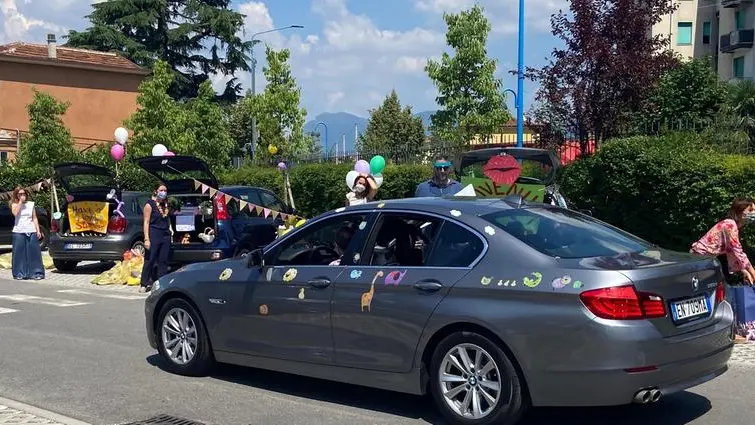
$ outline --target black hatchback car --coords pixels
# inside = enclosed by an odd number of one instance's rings
[[[0,201],[0,246],[12,245],[12,232],[15,222],[15,218],[11,212],[10,208],[7,201]],[[40,242],[41,250],[46,250],[49,241],[50,225],[50,218],[47,210],[38,206],[35,206],[41,232],[43,233],[43,238]]]

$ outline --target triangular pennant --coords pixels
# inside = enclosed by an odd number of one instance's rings
[[[207,191],[209,190],[209,186],[208,186],[204,184],[202,184],[201,187],[201,191],[203,194],[208,192]]]
[[[266,208],[263,209],[264,213],[264,217],[267,218],[270,214],[270,209]]]
[[[193,180],[194,184],[194,189],[197,190],[202,186],[202,183],[199,181],[195,179]]]
[[[255,205],[255,211],[257,215],[261,215],[263,210],[263,208],[261,206]]]
[[[272,211],[272,215],[274,219],[276,219],[280,213],[277,211]]]
[[[246,208],[247,204],[247,202],[243,200],[239,200],[239,209],[242,210]]]
[[[247,208],[248,208],[250,212],[255,212],[254,205],[255,204],[248,204]]]
[[[289,214],[281,213],[280,212],[281,221],[282,219],[285,223],[287,221],[289,216],[287,215]]]
[[[210,197],[214,197],[218,192],[217,190],[211,187],[209,187],[209,191]]]
[[[236,199],[230,195],[226,194],[223,194],[225,199],[226,204],[229,204],[232,199]]]

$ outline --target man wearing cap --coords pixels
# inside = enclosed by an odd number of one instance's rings
[[[419,184],[416,189],[415,193],[415,197],[435,197],[450,196],[454,195],[462,189],[461,184],[449,177],[452,165],[447,156],[442,154],[435,157],[433,165],[433,178]]]

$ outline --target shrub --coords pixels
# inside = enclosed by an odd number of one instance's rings
[[[674,133],[658,137],[637,137],[608,141],[596,155],[576,161],[565,168],[561,176],[561,187],[565,196],[577,208],[591,210],[596,217],[666,248],[687,251],[692,243],[701,237],[711,226],[724,217],[732,200],[739,196],[752,196],[755,192],[751,184],[755,179],[755,157],[717,154],[707,142],[695,134]],[[745,243],[752,247],[755,242],[755,232],[744,230]]]

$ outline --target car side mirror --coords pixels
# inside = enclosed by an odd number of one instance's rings
[[[264,258],[262,254],[262,249],[257,249],[252,251],[247,255],[248,260],[247,264],[248,268],[258,267],[260,269],[264,267]]]

